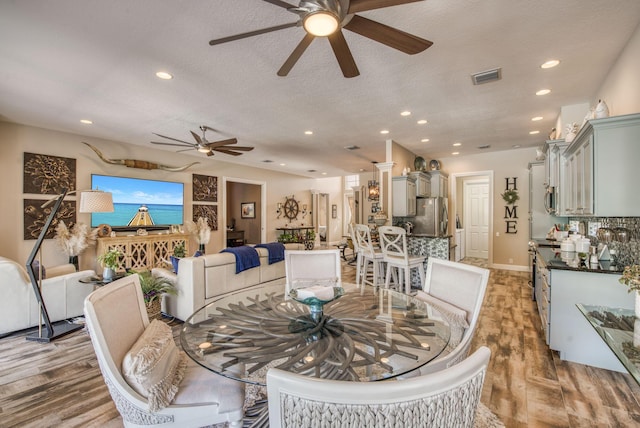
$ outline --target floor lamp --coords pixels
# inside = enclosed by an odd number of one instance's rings
[[[41,315],[41,322],[43,319],[46,327],[46,333],[43,335],[42,323],[40,323],[38,332],[26,337],[27,340],[47,343],[60,337],[83,328],[83,325],[77,324],[61,324],[54,327],[50,320],[42,295],[40,285],[42,278],[40,274],[36,277],[34,269],[33,263],[39,251],[46,234],[65,197],[76,193],[77,191],[68,192],[64,188],[61,194],[43,204],[42,209],[48,206],[53,202],[55,202],[50,214],[41,231],[31,252],[26,264],[26,269],[30,278],[40,309]],[[80,213],[105,212],[114,212],[112,193],[97,190],[80,191]]]

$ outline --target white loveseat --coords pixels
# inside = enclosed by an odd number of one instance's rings
[[[39,306],[31,283],[25,268],[11,259],[0,257],[0,315],[0,335],[36,326],[40,323],[40,317]],[[51,268],[47,268],[42,283],[42,295],[51,322],[82,316],[84,299],[93,291],[94,285],[78,282],[82,277],[95,276],[95,272],[91,270],[76,272],[74,265],[70,264]]]
[[[268,264],[268,250],[264,248],[256,248],[260,262],[260,266],[246,270],[236,274],[236,259],[234,254],[228,253],[220,253],[208,254],[198,257],[187,257],[180,259],[177,274],[162,268],[154,268],[152,272],[154,276],[160,276],[170,279],[176,286],[178,295],[165,295],[163,305],[163,312],[184,321],[199,308],[228,293],[280,280],[285,287],[285,265],[284,260],[272,264]],[[303,248],[301,244],[285,244],[285,250],[299,249]]]

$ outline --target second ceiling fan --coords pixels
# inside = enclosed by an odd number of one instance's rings
[[[261,0],[283,8],[300,16],[296,22],[266,28],[217,39],[211,40],[209,45],[215,45],[297,26],[302,26],[306,32],[304,37],[277,72],[278,76],[287,76],[293,67],[311,43],[317,37],[327,37],[344,76],[348,78],[357,76],[360,74],[343,34],[342,29],[348,30],[411,55],[419,53],[430,47],[432,42],[355,14],[364,11],[410,3],[423,0],[302,0],[297,7],[280,0]]]

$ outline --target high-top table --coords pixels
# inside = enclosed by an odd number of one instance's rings
[[[265,386],[267,369],[273,367],[321,378],[354,381],[373,381],[396,377],[415,370],[440,355],[449,343],[450,328],[437,311],[423,301],[396,291],[366,286],[359,288],[352,284],[342,284],[345,291],[343,296],[325,305],[321,316],[312,316],[307,306],[284,295],[285,284],[280,283],[233,293],[204,306],[185,321],[180,337],[181,345],[189,357],[202,366],[219,374],[236,380]]]

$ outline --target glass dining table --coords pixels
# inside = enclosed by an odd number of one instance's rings
[[[272,367],[319,378],[352,381],[377,381],[404,375],[428,363],[444,351],[449,341],[450,329],[437,310],[419,299],[399,292],[378,287],[364,286],[359,288],[352,284],[343,284],[343,294],[323,306],[320,314],[312,313],[308,305],[285,295],[285,285],[281,283],[245,290],[225,296],[201,308],[184,322],[180,337],[182,347],[189,357],[202,366],[223,376],[251,384],[266,386],[266,371]]]

